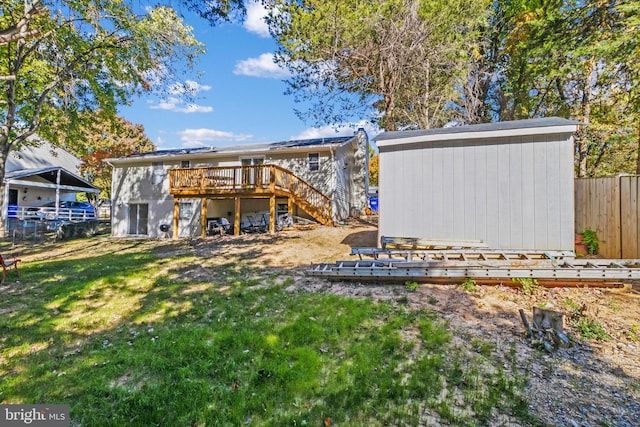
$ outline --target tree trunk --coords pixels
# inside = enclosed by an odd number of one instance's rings
[[[6,229],[6,225],[8,206],[8,201],[5,196],[5,191],[6,185],[5,178],[6,166],[6,162],[8,155],[7,143],[0,143],[0,164],[0,237],[5,238],[7,235]]]

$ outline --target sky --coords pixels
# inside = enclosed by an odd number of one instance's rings
[[[187,24],[193,27],[195,37],[206,46],[206,52],[197,63],[192,78],[181,82],[197,93],[195,100],[187,104],[177,96],[138,98],[131,106],[120,108],[120,114],[129,121],[144,126],[146,134],[159,149],[187,148],[229,145],[351,135],[359,127],[366,128],[370,141],[378,132],[367,121],[314,128],[302,121],[295,113],[296,108],[301,108],[292,95],[285,95],[287,71],[280,68],[273,62],[273,54],[276,50],[276,43],[270,36],[263,19],[265,12],[261,5],[249,3],[246,18],[243,23],[225,23],[214,26],[199,17],[181,10]]]

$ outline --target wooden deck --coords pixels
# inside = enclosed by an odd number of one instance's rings
[[[326,225],[332,223],[332,216],[331,199],[315,188],[288,170],[278,165],[266,165],[223,167],[186,168],[170,170],[170,192],[174,197],[174,234],[178,231],[178,202],[180,198],[218,198],[222,197],[235,199],[236,203],[234,222],[235,233],[239,233],[240,227],[240,198],[270,198],[270,217],[269,232],[275,232],[275,225],[276,197],[286,197],[289,202],[290,211],[293,203],[298,206],[319,222]],[[206,222],[206,203],[203,203],[202,222],[204,231]]]

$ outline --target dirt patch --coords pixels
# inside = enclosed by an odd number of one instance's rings
[[[640,426],[640,292],[637,287],[625,291],[591,288],[573,288],[537,289],[533,295],[527,295],[517,288],[500,286],[480,288],[478,292],[465,291],[461,286],[421,284],[415,291],[401,284],[379,284],[367,282],[333,282],[305,275],[304,271],[313,263],[350,259],[351,247],[376,247],[377,231],[375,224],[358,220],[346,226],[313,228],[280,232],[274,235],[260,234],[237,236],[217,236],[204,239],[182,240],[128,240],[102,239],[103,244],[89,243],[91,254],[149,250],[163,257],[180,255],[169,268],[178,272],[181,280],[201,283],[212,282],[229,267],[241,265],[255,271],[256,282],[260,282],[261,277],[273,277],[290,292],[322,292],[350,297],[383,300],[416,308],[426,308],[438,312],[456,332],[461,346],[472,347],[475,338],[491,342],[495,357],[505,359],[510,352],[517,353],[518,367],[528,378],[527,395],[532,413],[548,425],[579,426],[596,426],[601,425]],[[571,307],[584,307],[588,316],[599,323],[611,338],[603,341],[579,340],[577,330],[569,324],[566,331],[575,340],[570,348],[558,350],[550,354],[532,347],[526,336],[518,312],[522,307],[530,317],[534,304],[569,313]],[[45,253],[33,249],[23,260],[35,259],[88,256],[86,244],[68,244],[50,247]]]

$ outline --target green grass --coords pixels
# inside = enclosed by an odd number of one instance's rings
[[[515,369],[508,370],[491,359],[492,345],[474,339],[475,353],[453,345],[451,330],[429,310],[409,310],[406,306],[312,293],[289,293],[272,283],[279,277],[240,263],[210,268],[219,282],[191,282],[178,273],[186,265],[202,263],[192,255],[161,259],[150,253],[132,251],[95,257],[24,263],[22,283],[0,289],[0,330],[0,401],[7,403],[70,403],[72,425],[95,426],[154,426],[321,425],[328,416],[334,425],[364,426],[379,425],[417,425],[419,419],[428,413],[454,425],[488,425],[496,409],[534,425],[521,396],[526,378]]]
[[[569,323],[581,339],[603,341],[612,339],[611,337],[606,331],[603,325],[596,320],[588,316],[586,312],[586,307],[581,306],[569,299],[566,299],[563,303],[570,311],[568,314],[568,319]]]

